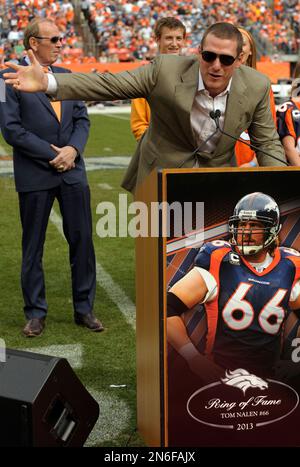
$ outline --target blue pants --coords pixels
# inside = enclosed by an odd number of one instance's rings
[[[21,222],[23,231],[22,236],[22,261],[21,280],[23,296],[25,305],[24,310],[27,319],[38,318],[45,318],[47,311],[47,306],[45,294],[45,286],[42,262],[46,231],[50,214],[55,198],[58,200],[62,217],[64,234],[69,246],[69,257],[71,270],[73,302],[74,312],[86,314],[92,311],[94,302],[96,285],[96,277],[95,256],[92,238],[92,219],[90,205],[90,193],[89,186],[78,183],[70,185],[63,182],[58,186],[47,190],[19,193],[19,201]],[[59,264],[57,264],[57,277],[59,277]]]

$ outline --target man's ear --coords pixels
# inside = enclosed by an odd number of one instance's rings
[[[30,37],[29,40],[29,44],[31,49],[35,52],[37,49],[37,42],[36,38],[32,37]]]

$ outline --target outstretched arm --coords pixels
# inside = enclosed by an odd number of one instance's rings
[[[162,55],[157,57],[150,64],[136,68],[136,69],[114,74],[112,73],[56,73],[49,75],[44,73],[41,67],[34,57],[31,51],[28,51],[28,55],[31,61],[31,66],[22,66],[7,62],[16,72],[7,72],[3,74],[6,81],[19,91],[30,92],[42,91],[46,92],[58,100],[108,101],[130,99],[149,96],[155,88],[163,59]]]

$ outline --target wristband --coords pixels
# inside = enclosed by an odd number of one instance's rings
[[[171,292],[167,292],[167,317],[178,316],[185,312],[189,309],[180,299],[176,295]]]

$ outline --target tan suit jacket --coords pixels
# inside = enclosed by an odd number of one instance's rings
[[[58,91],[56,96],[58,100],[72,99],[87,100],[116,100],[146,97],[151,109],[151,119],[150,126],[141,139],[123,180],[123,187],[131,191],[146,177],[155,166],[164,168],[193,167],[197,157],[200,167],[219,167],[233,165],[235,140],[222,134],[215,150],[212,154],[200,152],[196,154],[197,144],[190,122],[191,110],[199,79],[199,66],[197,57],[188,57],[168,55],[160,55],[150,64],[131,71],[114,74],[85,74],[75,73],[68,75],[54,75],[58,83]],[[259,166],[284,166],[285,156],[271,115],[269,100],[270,82],[267,77],[249,67],[242,66],[235,70],[227,103],[224,126],[224,131],[238,138],[244,130],[248,129],[253,144],[279,158],[282,163],[256,150]]]

